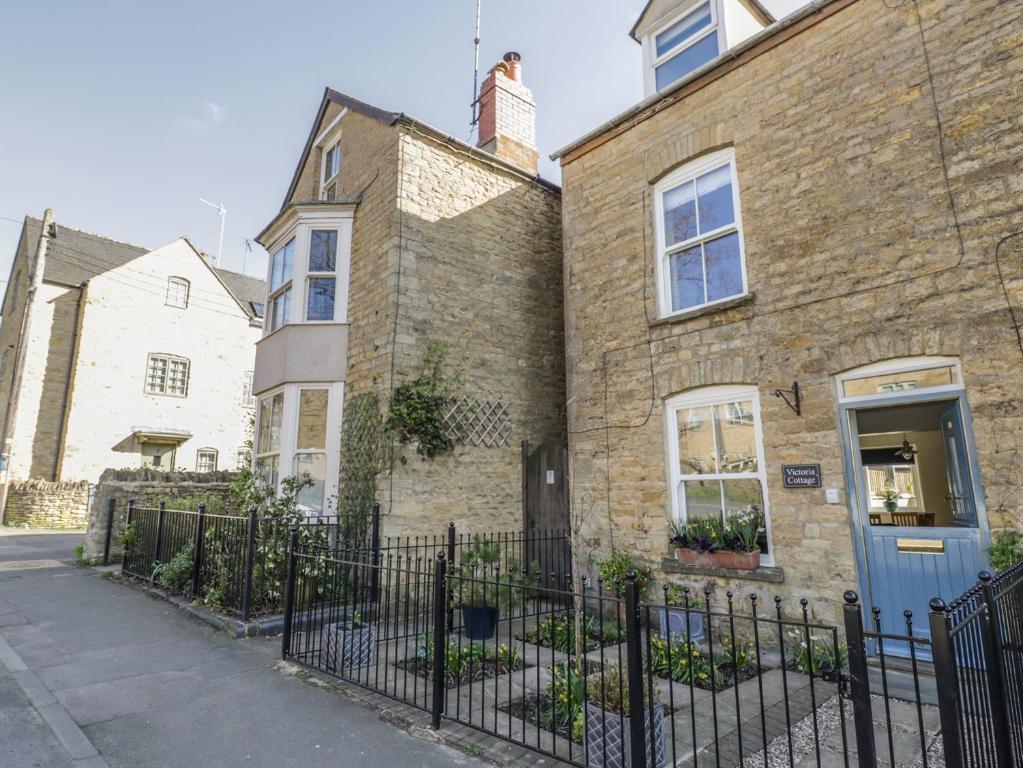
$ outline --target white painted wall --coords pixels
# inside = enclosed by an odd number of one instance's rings
[[[40,285],[32,302],[28,345],[25,350],[24,365],[18,402],[12,425],[13,435],[9,467],[8,478],[15,480],[30,478],[33,446],[40,420],[55,420],[61,417],[52,400],[43,401],[44,384],[46,380],[48,361],[51,355],[70,355],[73,341],[70,330],[53,332],[54,308],[69,301],[76,301],[78,290],[43,283]],[[9,389],[14,374],[17,349],[16,344],[10,350],[4,386]],[[23,291],[19,296],[19,302],[27,300]],[[17,322],[18,316],[12,316],[13,321]]]
[[[63,467],[63,479],[97,479],[104,468],[138,467],[142,459],[136,446],[127,451],[114,449],[129,443],[134,426],[190,431],[194,436],[178,447],[175,467],[195,470],[197,449],[212,447],[218,451],[217,469],[235,469],[237,452],[249,437],[248,422],[251,411],[242,398],[246,374],[254,368],[255,342],[261,335],[212,271],[184,240],[178,240],[91,280],[82,326],[82,334]],[[188,358],[191,363],[189,390],[186,398],[147,394],[144,389],[148,353],[166,353]],[[165,306],[167,277],[181,276],[192,283],[188,309]]]

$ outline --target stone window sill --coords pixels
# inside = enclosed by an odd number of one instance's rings
[[[695,318],[713,314],[729,309],[753,303],[756,296],[755,291],[740,296],[708,306],[698,307],[688,311],[678,313],[649,322],[649,328],[658,327],[687,321]]]
[[[746,570],[697,565],[683,564],[672,558],[665,558],[662,563],[662,570],[668,573],[681,574],[695,576],[710,576],[724,578],[730,578],[771,583],[780,583],[784,581],[784,572],[781,567],[761,566],[754,570]]]

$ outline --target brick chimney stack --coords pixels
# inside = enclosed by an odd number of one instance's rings
[[[521,82],[521,56],[515,52],[508,52],[489,72],[481,87],[479,97],[479,147],[531,174],[537,174],[539,155],[535,143],[535,105],[531,91]]]

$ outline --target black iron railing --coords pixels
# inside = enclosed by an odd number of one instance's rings
[[[619,584],[573,582],[569,576],[541,579],[526,570],[476,569],[462,561],[450,562],[444,549],[432,557],[391,554],[374,563],[299,545],[297,537],[290,562],[283,657],[430,712],[436,728],[450,720],[579,767],[624,768],[675,766],[932,765],[941,751],[940,723],[929,660],[933,653],[929,640],[914,632],[912,613],[904,613],[905,634],[881,633],[878,611],[866,622],[856,594],[845,595],[845,629],[812,620],[809,603],[726,594],[686,591],[681,604],[643,600],[635,579]]]
[[[977,585],[948,605],[938,598],[931,601],[931,623],[935,653],[934,660],[941,709],[945,765],[986,766],[993,768],[1021,768],[1023,764],[1023,565],[1022,561],[996,577],[982,571]]]

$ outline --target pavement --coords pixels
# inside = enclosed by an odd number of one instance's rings
[[[83,535],[0,528],[0,768],[234,768],[345,766],[401,768],[431,768],[443,766],[483,766],[481,762],[447,746],[412,736],[379,719],[376,714],[324,687],[315,687],[278,669],[279,641],[276,637],[233,640],[170,605],[104,577],[101,572],[75,564],[74,548]]]

